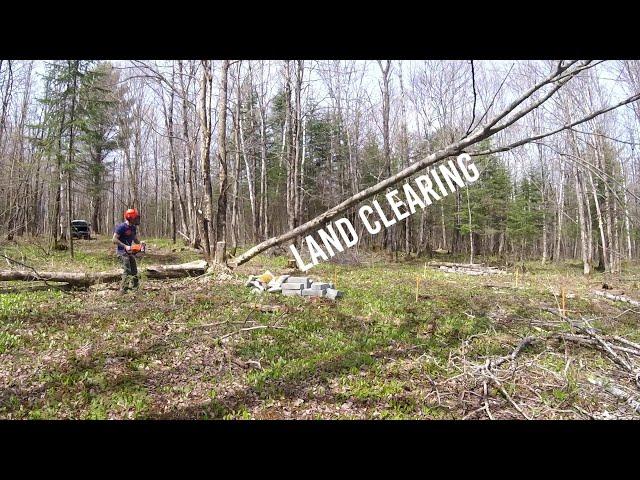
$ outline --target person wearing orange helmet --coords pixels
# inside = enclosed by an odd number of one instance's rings
[[[116,244],[116,252],[122,263],[123,267],[123,271],[121,287],[121,292],[124,293],[130,289],[137,289],[139,284],[139,280],[136,260],[131,246],[135,244],[145,244],[139,240],[137,233],[137,227],[140,223],[140,216],[138,212],[135,208],[130,208],[124,214],[124,222],[116,226],[113,237],[113,243]]]

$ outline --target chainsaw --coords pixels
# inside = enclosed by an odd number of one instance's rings
[[[127,252],[131,255],[136,255],[140,253],[144,254],[146,251],[146,246],[145,242],[140,244],[135,244],[131,245],[129,251]]]

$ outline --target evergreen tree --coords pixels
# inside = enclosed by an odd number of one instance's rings
[[[525,248],[527,243],[537,238],[542,228],[542,199],[539,191],[534,185],[530,178],[525,178],[516,188],[515,198],[509,207],[507,221],[507,230],[509,237],[513,244],[520,243],[520,260],[524,259]]]
[[[79,92],[80,107],[79,118],[80,133],[78,139],[81,143],[82,158],[79,162],[80,172],[86,184],[86,190],[91,202],[92,222],[93,229],[97,233],[101,233],[100,216],[102,208],[102,197],[107,185],[106,175],[109,169],[109,164],[106,160],[110,152],[116,149],[117,143],[115,136],[117,132],[117,126],[116,109],[118,105],[115,86],[118,78],[115,74],[111,65],[107,63],[102,63],[87,72],[82,79]]]
[[[77,138],[83,122],[82,108],[79,104],[79,92],[81,82],[92,62],[79,60],[54,61],[48,64],[44,77],[47,87],[44,98],[40,100],[46,106],[46,113],[42,126],[45,131],[43,144],[50,156],[56,158],[56,179],[54,183],[55,193],[52,220],[54,227],[52,228],[54,247],[58,247],[60,238],[68,238],[70,253],[73,258],[73,239],[71,233],[71,223],[73,215],[73,177],[77,166],[76,157],[78,150]],[[62,187],[66,183],[66,204],[63,221]]]
[[[471,213],[471,222],[461,226],[462,233],[468,235],[470,231],[479,235],[485,241],[490,240],[493,246],[492,253],[502,254],[505,246],[507,226],[507,220],[510,200],[511,182],[508,170],[504,164],[498,157],[486,156],[475,157],[474,161],[480,172],[480,179],[468,187],[468,202]],[[485,149],[491,148],[487,140],[480,148]],[[464,205],[463,212],[466,211],[467,203],[465,200]]]

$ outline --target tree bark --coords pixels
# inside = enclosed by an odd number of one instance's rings
[[[579,176],[579,172],[577,166],[574,169],[574,175],[579,221],[581,247],[583,266],[583,271],[584,275],[589,275],[591,272],[591,268],[588,249],[588,242],[587,235],[588,235],[584,203],[584,197]]]
[[[217,156],[219,164],[219,183],[220,193],[218,198],[216,222],[216,245],[220,242],[225,242],[226,246],[227,234],[226,224],[228,180],[227,173],[226,136],[226,125],[227,105],[229,60],[224,60],[222,65],[220,90],[218,106],[218,146]],[[223,256],[215,258],[216,263],[224,263],[226,259],[226,250],[223,248],[220,253]],[[215,253],[218,254],[217,248]]]
[[[200,86],[199,104],[200,126],[201,137],[200,142],[200,157],[203,170],[203,180],[205,193],[202,223],[202,235],[204,246],[205,256],[209,261],[211,258],[210,227],[213,217],[213,193],[210,169],[211,165],[210,158],[211,128],[211,121],[207,101],[207,95],[208,89],[211,79],[210,65],[208,60],[201,60],[201,66],[202,70]]]
[[[118,270],[91,273],[77,272],[37,272],[26,270],[2,270],[0,273],[0,281],[41,281],[64,282],[80,287],[86,287],[94,284],[116,282],[121,279],[122,271]],[[204,274],[208,266],[207,261],[199,260],[182,264],[170,265],[151,265],[141,270],[149,279],[158,279],[175,278],[200,275]]]

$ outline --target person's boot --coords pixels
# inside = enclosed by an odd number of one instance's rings
[[[128,291],[130,287],[129,286],[129,276],[127,275],[123,275],[121,282],[120,291],[121,294],[126,294]]]
[[[139,278],[136,274],[135,276],[132,276],[131,285],[132,290],[136,290],[136,292],[139,288]]]

